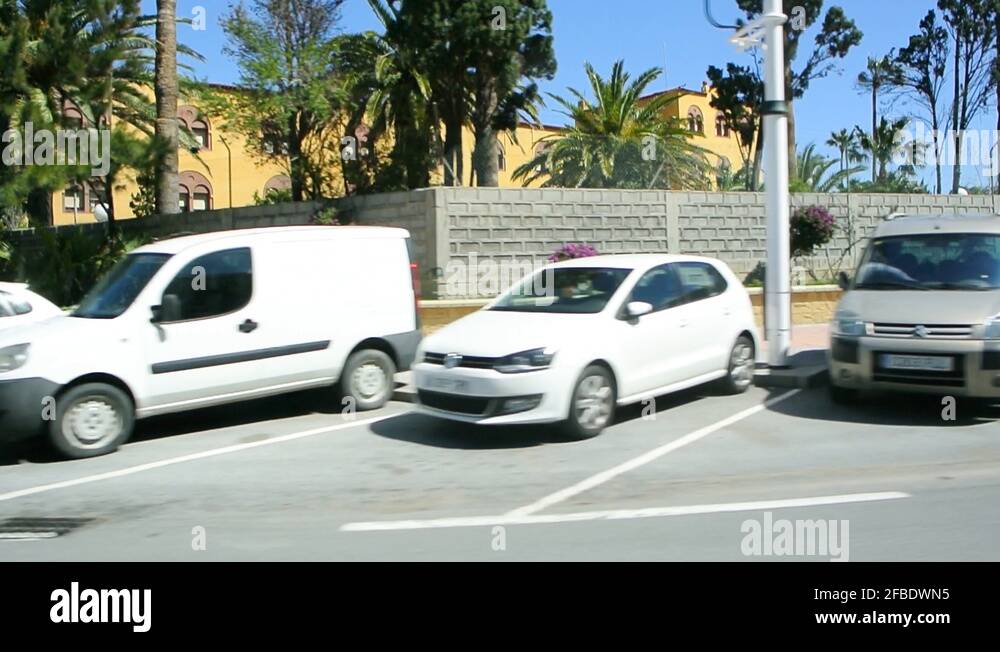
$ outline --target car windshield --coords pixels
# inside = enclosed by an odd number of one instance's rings
[[[109,272],[98,283],[86,296],[72,315],[79,318],[100,319],[113,319],[125,312],[156,273],[171,256],[167,254],[144,253],[128,255]]]
[[[494,311],[593,314],[602,311],[622,283],[632,270],[619,268],[547,268],[527,277],[502,296],[490,309]]]
[[[859,267],[854,289],[875,290],[958,290],[981,291],[1000,289],[1000,235],[986,234],[924,234],[875,239],[866,251]]]

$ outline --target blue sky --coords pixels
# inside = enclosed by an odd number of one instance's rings
[[[652,90],[681,86],[699,89],[709,65],[723,66],[728,60],[743,64],[750,60],[729,44],[728,33],[712,28],[703,16],[703,0],[548,0],[555,19],[553,29],[559,69],[553,81],[542,81],[543,91],[564,95],[568,86],[586,90],[583,62],[590,61],[599,71],[608,72],[615,60],[624,59],[628,70],[635,74],[653,66],[666,67],[666,73]],[[857,74],[863,69],[868,56],[884,55],[890,48],[904,46],[925,13],[936,5],[935,0],[827,0],[826,5],[839,4],[865,34],[861,45],[839,64],[840,72],[814,82],[805,97],[796,102],[797,132],[799,146],[812,142],[823,145],[832,131],[856,125],[871,125],[869,101],[854,87]],[[229,0],[178,0],[179,15],[190,16],[197,6],[205,8],[209,27],[200,32],[181,26],[180,39],[205,55],[208,64],[199,67],[198,76],[216,82],[237,83],[239,74],[234,64],[221,53],[226,39],[218,22],[232,4]],[[345,0],[341,27],[345,32],[379,28],[366,0]],[[735,0],[712,0],[715,18],[727,24],[738,16]],[[565,123],[551,101],[541,116],[546,123]],[[968,168],[963,181],[969,185],[989,185],[976,169]],[[995,107],[990,107],[980,118],[977,127],[988,128],[996,123]],[[887,109],[891,115],[907,115],[912,111],[902,100]],[[155,0],[143,0],[148,9],[154,8]]]

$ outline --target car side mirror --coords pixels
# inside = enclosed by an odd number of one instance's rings
[[[179,297],[173,294],[168,294],[163,296],[161,305],[151,307],[152,316],[151,323],[167,323],[180,320],[181,314],[181,303]]]
[[[849,289],[851,283],[851,279],[849,277],[846,272],[841,271],[837,277],[837,283],[840,288],[845,291]]]
[[[653,312],[653,306],[646,302],[629,302],[626,307],[625,312],[626,318],[630,320],[637,319],[642,316]]]

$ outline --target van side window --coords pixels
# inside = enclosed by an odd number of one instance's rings
[[[685,262],[674,264],[684,290],[684,301],[688,303],[702,300],[721,295],[726,291],[728,284],[725,279],[713,265],[706,263]]]
[[[630,301],[635,302],[643,302],[651,304],[655,312],[671,308],[681,304],[683,295],[682,286],[679,279],[674,270],[672,265],[663,265],[647,271],[633,289]]]
[[[180,305],[180,317],[173,321],[186,321],[209,318],[234,312],[246,306],[251,299],[253,288],[251,252],[248,247],[217,252],[197,258],[185,267],[169,284],[163,295],[177,295]]]

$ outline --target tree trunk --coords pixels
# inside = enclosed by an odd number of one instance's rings
[[[45,188],[37,188],[29,191],[26,201],[26,210],[33,226],[50,226],[54,225],[53,207],[52,198],[52,190]]]
[[[936,193],[941,194],[943,189],[941,157],[943,145],[939,131],[940,126],[936,108],[932,112],[933,145],[935,154]]]
[[[873,147],[876,143],[877,130],[878,122],[877,86],[874,82],[873,82],[872,87],[872,141]],[[876,167],[873,160],[872,171],[872,180],[874,184],[877,181],[876,176]]]
[[[444,180],[444,186],[460,186],[464,168],[462,140],[462,126],[461,121],[446,121],[445,129]]]
[[[474,153],[477,185],[481,187],[499,187],[498,146],[496,134],[492,128],[487,128],[478,133]]]
[[[758,128],[754,148],[754,160],[752,174],[748,182],[750,186],[748,190],[756,192],[760,189],[760,175],[764,149],[762,145],[763,137],[763,123],[762,119],[758,119]]]
[[[155,90],[157,110],[156,135],[164,143],[165,151],[162,161],[157,167],[156,184],[156,213],[161,214],[179,214],[179,166],[178,103],[179,90],[177,72],[176,6],[176,0],[157,0],[157,12],[156,34],[157,46],[155,60]]]
[[[294,114],[289,118],[288,135],[289,164],[291,183],[292,202],[302,202],[304,198],[305,178],[306,172],[302,155],[302,144],[300,134],[298,114]]]
[[[496,113],[498,105],[498,98],[493,79],[485,79],[480,82],[475,98],[476,104],[473,114],[473,119],[476,142],[473,153],[473,167],[475,171],[477,185],[481,187],[499,187],[498,145],[496,132],[493,126],[493,118]],[[480,76],[486,76],[485,72],[480,71]]]
[[[952,194],[957,194],[960,188],[961,176],[961,166],[959,165],[961,148],[960,117],[960,109],[961,81],[960,77],[961,47],[961,34],[956,30],[955,43],[954,68],[954,98],[952,110],[952,126],[954,133],[954,150]]]

